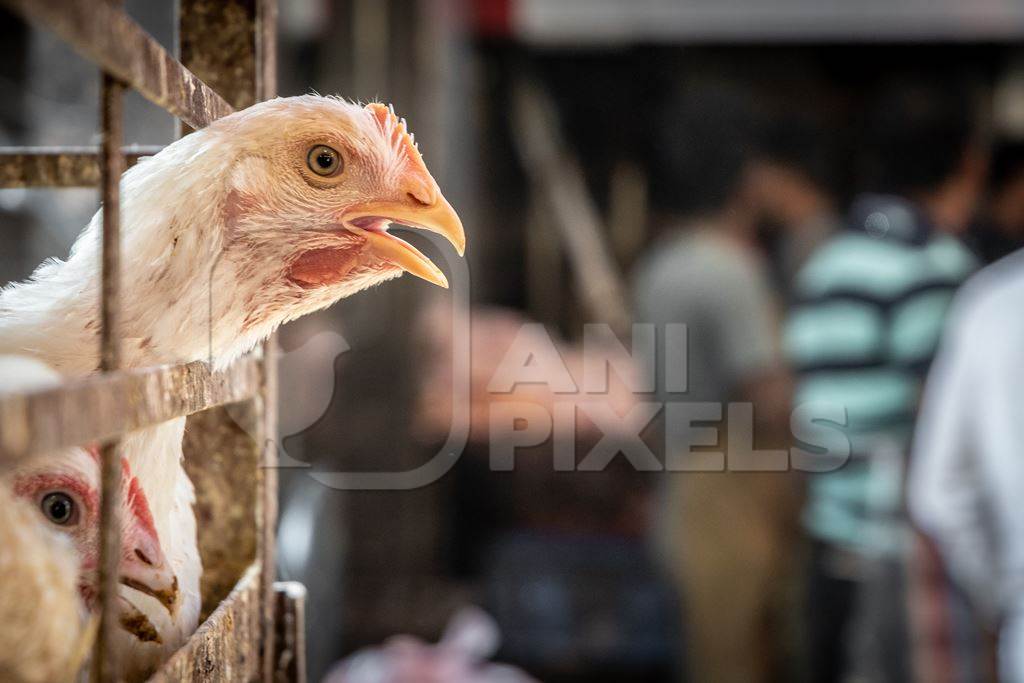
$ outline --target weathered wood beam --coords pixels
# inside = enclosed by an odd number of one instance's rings
[[[239,109],[247,107],[256,102],[257,49],[256,0],[178,0],[179,29],[178,36],[180,62],[216,91],[233,107]]]
[[[260,669],[259,647],[261,584],[261,569],[258,562],[250,566],[227,597],[181,648],[149,679],[148,683],[206,683],[210,681],[253,681],[258,678]]]
[[[111,3],[88,0],[0,0],[10,10],[37,26],[54,32],[80,54],[103,70],[135,89],[147,99],[194,128],[200,128],[234,111],[226,101],[181,64],[121,9]]]
[[[259,504],[258,484],[261,457],[259,399],[223,406],[191,415],[187,420],[183,448],[185,456],[184,467],[197,493],[193,507],[197,519],[198,545],[203,568],[200,586],[202,601],[201,618],[205,619],[231,591],[247,568],[258,559],[258,519],[255,512]]]
[[[223,515],[232,502],[217,496],[217,489],[236,489],[243,486],[257,497],[248,510],[255,513],[254,523],[258,557],[263,571],[260,577],[261,595],[258,605],[260,625],[256,649],[260,662],[260,678],[267,683],[276,681],[274,662],[276,633],[274,619],[275,535],[277,516],[276,438],[277,397],[274,340],[265,344],[261,372],[260,399],[251,403],[248,417],[255,422],[249,433],[256,438],[252,452],[255,456],[250,466],[247,451],[241,459],[242,471],[227,473],[211,468],[206,455],[215,445],[219,430],[216,415],[205,421],[186,451],[186,461],[196,461],[193,475],[200,503]],[[241,109],[276,95],[275,71],[276,53],[275,34],[277,9],[275,0],[178,0],[179,52],[182,64],[220,93],[231,106]],[[241,543],[249,538],[241,527],[230,532],[233,542]],[[204,566],[209,567],[219,560],[228,560],[207,552],[203,554]]]
[[[24,188],[47,187],[61,188],[98,186],[100,180],[100,166],[97,147],[0,147],[0,188]],[[135,165],[141,158],[158,153],[163,148],[159,146],[128,146],[121,149],[127,167]]]
[[[0,396],[0,464],[9,465],[32,454],[107,440],[124,433],[220,405],[246,400],[257,394],[261,387],[260,361],[252,356],[245,356],[224,371],[214,373],[203,363],[120,371],[73,380],[59,387],[37,392]]]

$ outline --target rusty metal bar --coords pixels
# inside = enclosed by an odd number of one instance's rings
[[[271,0],[179,0],[179,50],[182,63],[222,94],[233,107],[240,109],[276,95],[276,3]],[[272,680],[274,670],[275,636],[273,583],[275,576],[275,533],[277,514],[276,427],[276,342],[272,338],[264,345],[261,369],[261,411],[259,427],[261,462],[255,479],[258,483],[257,514],[258,554],[261,566],[260,635],[262,676],[265,681]]]
[[[268,27],[263,23],[276,17],[276,5],[265,0],[178,0],[179,54],[183,65],[212,86],[235,108],[245,108],[268,96],[274,86],[272,66],[274,53],[273,26]],[[261,679],[270,683],[273,677],[274,633],[274,596],[272,590],[274,571],[273,533],[276,526],[276,471],[273,467],[276,427],[274,420],[276,405],[275,377],[273,370],[274,347],[272,339],[263,347],[263,359],[260,365],[260,398],[255,432],[260,462],[256,465],[252,480],[256,484],[255,519],[258,563],[260,567],[258,611],[259,636],[257,650]],[[214,439],[218,430],[216,424],[205,424],[200,441],[207,442]],[[203,444],[195,443],[196,450],[206,449]],[[182,125],[182,134],[189,131]]]
[[[101,87],[101,187],[103,206],[101,244],[100,369],[103,373],[115,372],[121,367],[121,336],[120,332],[121,290],[120,181],[123,170],[123,156],[120,149],[123,137],[123,84],[104,72]],[[121,554],[120,491],[121,486],[120,439],[116,438],[101,445],[101,487],[99,581],[98,602],[100,606],[100,620],[93,660],[93,676],[96,681],[117,681],[120,676],[120,667],[114,643],[119,628],[117,611],[118,569]]]
[[[255,356],[245,356],[224,371],[213,373],[203,362],[115,372],[73,380],[58,388],[24,394],[11,394],[0,397],[0,463],[7,466],[33,454],[107,440],[121,434],[222,405],[254,397],[261,388],[261,368]]]
[[[256,101],[263,101],[277,97],[277,38],[278,0],[258,0],[257,9],[257,23],[256,56],[257,63],[256,96]]]
[[[0,147],[0,189],[40,187],[61,188],[99,186],[101,177],[99,149],[95,147]],[[162,146],[125,146],[121,150],[126,168],[133,166],[142,158],[156,154],[161,150]]]
[[[203,523],[197,526],[197,539],[203,570],[200,586],[202,601],[201,617],[210,614],[231,591],[248,568],[258,563],[258,480],[261,457],[260,422],[262,418],[259,396],[252,399],[203,411],[188,417],[183,444],[183,465],[197,493],[193,511]]]
[[[280,615],[276,611],[277,597],[274,583],[276,576],[276,537],[279,499],[278,501],[278,377],[277,373],[278,341],[275,333],[263,344],[263,427],[262,462],[260,482],[261,516],[259,522],[259,550],[262,569],[262,595],[261,634],[263,679],[268,683],[280,680],[277,674],[278,654],[276,620]],[[277,52],[276,29],[278,9],[277,0],[256,0],[255,45],[256,70],[255,75],[256,101],[263,101],[277,96]],[[294,683],[305,683],[305,648],[302,616],[304,605],[299,601],[293,616],[301,618],[295,626],[300,632],[289,645],[302,648],[293,654],[295,678],[285,678]]]
[[[276,642],[274,581],[276,577],[276,534],[278,511],[278,423],[277,418],[278,392],[277,369],[278,342],[275,334],[264,343],[262,368],[263,442],[261,446],[262,459],[259,475],[259,555],[262,568],[262,597],[261,630],[263,678],[268,683],[274,682],[275,663],[277,650]]]
[[[144,97],[194,128],[200,128],[234,111],[227,102],[175,59],[121,9],[112,3],[86,0],[0,0],[2,4],[27,20],[58,35],[80,54],[96,64],[103,70],[140,92]]]

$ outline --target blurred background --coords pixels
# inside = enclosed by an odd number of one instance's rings
[[[1012,617],[1024,580],[1024,553],[1016,554],[1012,485],[1024,485],[1012,456],[1011,426],[1021,421],[1019,394],[977,390],[961,409],[942,398],[965,396],[972,378],[927,380],[958,290],[976,271],[998,261],[957,304],[964,322],[977,301],[1019,279],[1024,230],[1024,5],[1015,0],[280,0],[279,94],[318,93],[389,102],[407,119],[431,170],[468,229],[468,303],[406,277],[282,329],[282,504],[279,572],[309,588],[307,636],[311,680],[363,680],[334,663],[400,633],[435,642],[459,610],[474,604],[492,617],[502,636],[495,657],[542,681],[948,681],[1024,680]],[[2,13],[0,24],[0,145],[96,144],[96,73],[57,40]],[[558,352],[570,377],[582,386],[584,324],[605,323],[629,349],[632,322],[656,326],[657,355],[633,348],[637,368],[654,366],[659,382],[637,392],[618,367],[607,391],[577,396],[535,382],[501,394],[488,387],[510,348]],[[95,190],[0,190],[0,281],[24,279],[45,257],[63,256],[98,204]],[[494,432],[496,403],[517,408],[529,403],[551,416],[557,405],[605,404],[621,421],[577,419],[569,437],[577,466],[607,435],[627,440],[643,429],[645,447],[603,457],[601,467],[556,466],[557,438],[518,448],[513,467],[498,472],[492,456],[518,425]],[[315,481],[309,471],[403,471],[429,461],[453,434],[468,431],[467,444],[450,472],[431,485],[407,491],[337,491]],[[172,119],[130,92],[126,101],[126,142],[162,146],[176,136]],[[790,426],[793,409],[804,404],[840,406],[829,418],[848,446],[838,459]],[[128,0],[128,11],[164,45],[173,44],[171,4]],[[997,363],[992,377],[1021,378],[1020,360],[965,343],[942,367],[957,368],[959,352]],[[760,452],[802,446],[807,457],[783,472],[752,472]],[[1005,298],[985,337],[1013,339],[1020,299]],[[637,405],[717,405],[708,412],[642,414]],[[686,388],[663,381],[684,358]],[[664,334],[673,323],[687,326],[685,342]],[[606,340],[586,347],[587,354],[615,347]],[[470,347],[469,369],[451,360]],[[922,396],[935,414],[919,421]],[[453,388],[471,386],[468,407]]]

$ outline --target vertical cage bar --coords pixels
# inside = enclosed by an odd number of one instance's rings
[[[123,84],[104,72],[101,87],[101,185],[103,208],[102,237],[100,370],[104,372],[116,371],[121,363],[119,326],[120,318],[120,206],[119,186],[125,160],[120,150],[123,136],[122,128]],[[100,579],[99,586],[100,624],[94,657],[93,680],[104,682],[119,680],[119,666],[113,646],[117,617],[118,565],[120,557],[120,476],[119,439],[103,444],[101,451]]]
[[[278,510],[277,446],[278,436],[277,409],[278,405],[277,362],[278,349],[276,334],[265,342],[263,350],[263,375],[264,381],[262,394],[263,414],[263,458],[260,480],[261,511],[259,552],[262,570],[261,581],[261,634],[263,678],[268,683],[278,679],[278,666],[279,662],[276,625],[277,597],[274,586],[276,575],[276,529]],[[255,93],[257,102],[277,96],[276,69],[277,57],[276,30],[278,9],[276,0],[256,0],[255,46],[256,50],[256,72]],[[294,662],[296,669],[304,674],[304,659]]]
[[[266,683],[273,683],[277,678],[279,656],[276,625],[277,609],[277,598],[274,587],[276,576],[276,527],[278,511],[277,444],[278,439],[277,406],[277,376],[276,359],[278,352],[276,335],[265,341],[263,349],[263,374],[264,383],[262,391],[263,419],[263,432],[262,459],[259,476],[261,508],[259,551],[261,568],[261,635],[263,679]]]

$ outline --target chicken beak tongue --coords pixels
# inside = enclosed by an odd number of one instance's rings
[[[428,174],[425,180],[417,175],[407,194],[407,201],[391,201],[375,202],[359,208],[353,217],[356,221],[361,217],[381,217],[390,222],[439,234],[450,242],[460,256],[464,255],[466,239],[462,221]],[[441,270],[414,247],[397,238],[380,231],[356,230],[368,240],[372,252],[414,275],[444,288],[449,286]]]
[[[363,235],[366,239],[370,249],[376,256],[394,264],[409,273],[441,287],[448,288],[448,282],[443,272],[421,252],[411,245],[389,234],[364,230]]]

